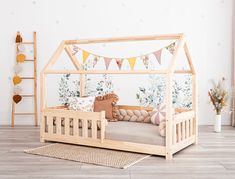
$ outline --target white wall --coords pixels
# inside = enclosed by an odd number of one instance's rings
[[[11,81],[12,73],[12,67],[15,62],[14,45],[15,34],[17,30],[21,31],[25,39],[30,38],[31,32],[36,29],[38,36],[38,56],[39,62],[38,66],[39,72],[49,59],[61,40],[66,39],[105,37],[154,34],[184,32],[186,35],[198,74],[199,84],[199,124],[211,124],[213,120],[213,113],[211,105],[208,104],[208,99],[207,92],[209,88],[209,79],[214,78],[227,77],[230,86],[231,73],[232,35],[232,0],[180,0],[176,1],[172,0],[138,0],[115,0],[117,1],[103,0],[96,1],[88,0],[58,0],[54,1],[42,0],[8,0],[6,1],[0,0],[0,20],[1,24],[0,37],[0,82],[1,86],[0,95],[0,124],[9,124],[11,111],[11,95],[12,85]],[[32,124],[32,120],[24,118],[16,121],[17,124]],[[229,124],[229,115],[224,113],[224,124]]]

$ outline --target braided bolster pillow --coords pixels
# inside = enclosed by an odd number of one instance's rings
[[[146,123],[151,123],[151,115],[152,111],[148,112],[145,110],[131,110],[120,109],[116,110],[117,119],[120,121],[141,122]],[[159,132],[160,136],[165,137],[166,129],[166,121],[164,120],[162,120],[159,125]]]
[[[136,122],[151,123],[150,117],[151,119],[150,113],[145,110],[131,110],[119,109],[117,110],[116,111],[117,119],[120,121],[125,121]]]

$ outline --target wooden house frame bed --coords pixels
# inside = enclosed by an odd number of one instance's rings
[[[127,37],[112,38],[100,39],[68,40],[62,41],[50,60],[41,72],[41,114],[40,137],[40,142],[50,141],[54,141],[81,145],[128,151],[144,153],[163,156],[167,159],[171,159],[175,153],[194,143],[197,143],[198,133],[197,102],[197,85],[196,74],[188,48],[188,47],[183,34],[172,34],[168,35],[139,36]],[[105,139],[105,112],[78,112],[64,109],[64,107],[48,107],[46,99],[46,76],[49,74],[80,74],[80,91],[81,97],[84,93],[85,85],[84,74],[159,74],[164,75],[166,84],[166,92],[165,96],[166,110],[166,129],[165,146],[138,143],[112,140]],[[99,70],[83,70],[80,63],[72,53],[70,45],[82,44],[107,43],[137,41],[147,41],[150,40],[177,40],[178,42],[176,46],[168,69],[164,70]],[[182,110],[178,113],[173,115],[172,104],[172,94],[173,76],[176,74],[192,74],[192,109],[188,110]],[[77,70],[52,70],[51,68],[55,63],[64,49]],[[183,50],[186,55],[190,70],[175,70],[175,66],[180,50]],[[100,133],[100,137],[97,136],[97,122],[101,122]],[[126,109],[141,109],[141,107],[125,106],[121,106]],[[88,135],[88,121],[91,121],[92,125],[90,131],[92,135]],[[64,119],[64,133],[61,132],[61,120]],[[71,133],[70,123],[72,119],[73,123],[73,132]],[[78,125],[81,120],[82,124],[82,127]]]

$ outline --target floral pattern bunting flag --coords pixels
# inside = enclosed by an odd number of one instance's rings
[[[90,54],[86,51],[83,50],[83,63],[85,63],[87,59]]]
[[[166,48],[173,56],[174,50],[175,52],[175,47],[176,43],[175,42],[166,47]]]
[[[116,62],[118,66],[118,67],[120,71],[122,66],[123,60],[124,59],[116,59]]]
[[[136,57],[132,57],[134,58],[128,58],[128,60],[131,70],[133,70],[135,65],[136,59]]]
[[[93,69],[97,63],[99,59],[99,57],[95,56],[93,62]]]
[[[157,60],[160,65],[161,65],[161,55],[162,49],[159,50],[153,53]]]
[[[144,66],[147,68],[145,69],[148,69],[149,63],[149,57],[147,56],[143,56],[142,58]]]
[[[106,70],[108,70],[111,60],[111,58],[108,58],[104,57],[105,67],[106,65]]]
[[[78,47],[75,45],[73,45],[72,51],[73,49],[72,54],[73,56],[77,54],[75,53],[78,53]]]

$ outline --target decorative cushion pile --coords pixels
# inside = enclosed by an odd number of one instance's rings
[[[116,111],[117,115],[119,121],[123,121],[138,122],[150,123],[151,122],[150,119],[150,113],[145,110],[131,110],[119,109]]]
[[[94,111],[96,112],[105,111],[105,116],[108,121],[117,121],[117,116],[116,112],[117,108],[116,104],[119,99],[117,95],[113,93],[112,93],[101,96],[96,97],[94,105]]]

